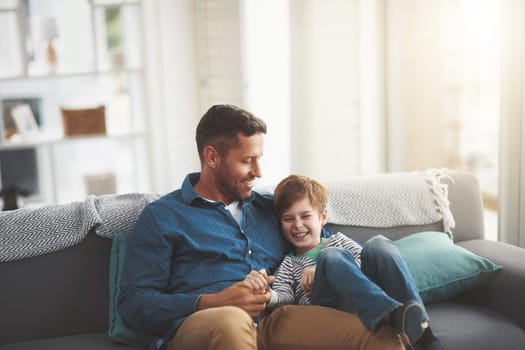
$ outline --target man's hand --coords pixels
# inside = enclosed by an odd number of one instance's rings
[[[266,304],[270,298],[270,294],[267,290],[264,294],[257,294],[250,288],[246,285],[244,281],[240,281],[229,287],[217,293],[202,295],[199,300],[197,305],[197,309],[200,310],[213,307],[228,306],[235,306],[240,308],[247,312],[250,316],[255,317],[265,310]]]
[[[314,280],[315,270],[315,266],[307,269],[303,271],[303,274],[301,280],[301,286],[305,292],[308,297],[310,297],[312,286]]]

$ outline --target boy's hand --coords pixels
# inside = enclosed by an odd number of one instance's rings
[[[301,280],[301,286],[305,292],[308,297],[310,297],[310,295],[314,278],[316,267],[315,269],[315,266],[304,270]]]
[[[269,285],[274,282],[275,276],[268,276],[265,270],[263,269],[257,271],[252,271],[247,275],[242,283],[249,288],[254,291],[255,294],[262,294],[267,293]]]

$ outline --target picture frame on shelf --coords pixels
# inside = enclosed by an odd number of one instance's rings
[[[0,136],[0,141],[7,142],[16,140],[17,136],[22,137],[31,137],[38,131],[42,121],[41,116],[41,98],[37,97],[15,97],[11,98],[7,98],[0,101],[2,114],[1,127],[2,132]],[[13,111],[16,109],[18,118],[14,118]],[[16,108],[23,105],[27,106],[17,110]]]
[[[38,134],[39,130],[36,120],[32,112],[31,107],[27,104],[22,104],[15,107],[11,110],[11,114],[18,131],[25,140],[33,138]]]
[[[17,127],[11,114],[10,113],[8,114],[3,116],[3,122],[1,125],[0,124],[2,133],[1,134],[0,141],[8,140],[14,135],[18,132]]]

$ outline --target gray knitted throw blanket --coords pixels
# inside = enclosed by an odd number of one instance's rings
[[[110,239],[114,228],[127,235],[146,204],[160,197],[158,194],[138,193],[131,193],[119,195],[90,196],[84,201],[58,205],[51,205],[33,209],[21,209],[0,213],[0,262],[6,262],[46,254],[72,246],[83,240],[91,229],[95,227],[95,234]]]
[[[450,232],[454,227],[454,219],[449,209],[448,194],[448,185],[441,181],[449,177],[441,170],[429,170],[424,172],[404,173],[394,173],[370,176],[355,177],[325,183],[329,192],[328,210],[330,223],[345,225],[373,227],[390,227],[408,225],[420,225],[432,223],[442,220],[446,232]],[[131,193],[119,195],[90,196],[85,201],[59,205],[52,205],[34,209],[23,209],[0,213],[0,262],[4,262],[51,253],[74,245],[83,240],[91,229],[95,227],[95,234],[110,239],[114,228],[127,235],[146,204],[160,197],[160,194]]]
[[[368,227],[390,227],[410,225],[423,225],[437,222],[443,220],[444,232],[451,232],[455,225],[454,219],[449,207],[448,194],[448,184],[442,181],[446,179],[453,182],[445,170],[437,169],[430,169],[422,172],[400,173],[392,173],[369,176],[359,176],[325,183],[329,192],[328,207],[328,222],[335,224]]]

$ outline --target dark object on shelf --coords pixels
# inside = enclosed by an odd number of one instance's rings
[[[8,188],[12,186],[27,194],[24,195],[36,195],[40,194],[39,168],[37,152],[33,147],[28,149],[6,150],[0,151],[0,187],[7,191]]]
[[[80,109],[61,109],[63,119],[64,133],[65,136],[70,136],[106,134],[105,113],[105,106],[100,106],[96,108]]]
[[[18,195],[25,196],[29,195],[29,191],[26,191],[22,189],[18,188],[14,185],[11,185],[6,188],[1,189],[0,194],[3,200],[3,206],[2,210],[5,211],[11,210],[15,210],[19,208],[18,203]]]

